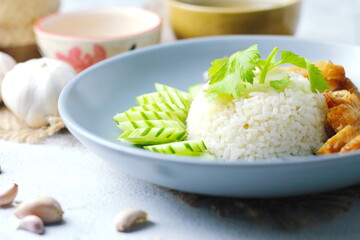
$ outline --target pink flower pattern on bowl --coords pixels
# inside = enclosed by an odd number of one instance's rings
[[[90,66],[107,58],[107,56],[105,48],[97,44],[93,44],[93,57],[92,55],[87,53],[83,56],[82,51],[79,46],[72,47],[69,51],[67,56],[59,52],[56,52],[56,55],[57,59],[67,62],[72,65],[76,72],[78,73],[82,71]]]

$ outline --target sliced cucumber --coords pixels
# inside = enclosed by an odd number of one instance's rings
[[[202,140],[187,140],[189,141],[176,142],[165,144],[148,146],[144,147],[146,149],[150,151],[154,151],[158,152],[171,154],[186,155],[191,155],[194,153],[201,153],[207,150],[206,146]]]
[[[185,122],[186,119],[188,114],[183,112],[184,111],[164,111],[164,113],[169,113],[173,114],[179,119],[181,120],[179,121]],[[143,111],[142,106],[137,106],[139,107],[133,107],[128,110],[128,111],[137,112],[141,112]],[[157,111],[158,113],[162,111]],[[116,121],[115,118],[114,120]]]
[[[177,128],[139,128],[129,131],[125,131],[118,139],[123,142],[126,142],[139,145],[144,145],[161,144],[183,140],[187,136],[187,132],[185,130],[181,130]]]
[[[184,122],[186,122],[185,121],[187,117],[188,109],[178,107],[178,106],[174,104],[164,103],[161,103],[157,104],[150,104],[139,106],[132,107],[127,111],[132,111],[136,112],[147,111],[166,112],[173,112],[178,118]]]
[[[175,91],[168,91],[164,92],[155,92],[141,95],[135,98],[138,105],[156,104],[163,103],[167,103],[174,104],[181,108],[188,109],[189,109],[191,102],[191,100],[186,99],[181,96],[180,94]]]
[[[160,103],[164,103],[164,99],[160,93],[158,92],[152,92],[154,93],[150,93],[139,95],[141,96],[136,97],[136,101],[138,105],[143,106],[141,105],[155,104]]]
[[[192,101],[192,97],[189,94],[187,95],[191,97],[183,97],[185,96],[175,91],[168,91],[164,92],[160,92],[163,96],[165,100],[164,102],[175,104],[181,108],[189,109]]]
[[[157,103],[159,104],[153,103],[155,104],[149,104],[138,106],[132,107],[128,110],[133,111],[149,111],[168,112],[182,112],[185,114],[186,114],[188,113],[188,109],[184,108],[180,108],[180,107],[174,104],[168,103]]]
[[[126,131],[133,130],[139,128],[176,128],[180,130],[185,130],[186,128],[185,124],[183,122],[174,120],[141,120],[137,121],[130,121],[120,122],[119,121],[118,126],[122,131]]]
[[[203,83],[197,83],[199,84],[194,84],[190,86],[189,85],[188,91],[190,95],[194,98],[201,90],[205,84]]]
[[[120,113],[113,117],[114,121],[118,123],[128,121],[153,120],[167,120],[182,121],[177,115],[172,112],[166,112],[146,111],[137,112],[131,111],[125,111],[127,112]]]
[[[185,92],[175,88],[165,85],[157,83],[155,83],[155,89],[159,92],[175,92],[185,99],[192,101],[193,98],[192,97],[188,92]]]

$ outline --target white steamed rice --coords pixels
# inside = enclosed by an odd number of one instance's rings
[[[324,128],[324,123],[327,110],[327,106],[323,95],[319,93],[312,93],[307,79],[295,73],[289,73],[291,81],[287,88],[279,92],[271,88],[267,88],[258,92],[252,92],[245,98],[209,102],[202,91],[196,96],[191,106],[187,120],[187,129],[189,134],[188,139],[202,139],[206,145],[210,153],[214,154],[216,158],[228,161],[254,161],[262,159],[282,159],[294,156],[311,155],[320,147],[327,138]],[[284,72],[278,72],[266,80],[279,79]]]

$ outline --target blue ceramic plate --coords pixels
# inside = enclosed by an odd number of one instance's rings
[[[67,127],[76,138],[97,155],[119,167],[119,170],[152,183],[169,188],[194,193],[225,196],[250,197],[271,197],[297,195],[329,190],[360,183],[360,151],[338,155],[300,157],[291,161],[263,161],[254,163],[228,162],[210,162],[203,159],[154,153],[115,140],[121,133],[111,118],[116,114],[136,105],[135,96],[154,91],[154,81],[185,90],[189,85],[203,81],[203,72],[209,67],[212,60],[228,55],[257,43],[264,57],[276,46],[283,50],[288,50],[315,61],[328,59],[345,67],[347,75],[360,87],[360,48],[356,46],[317,42],[289,37],[267,36],[221,36],[178,41],[174,43],[150,47],[119,55],[95,65],[77,76],[62,92],[59,102],[60,113]]]

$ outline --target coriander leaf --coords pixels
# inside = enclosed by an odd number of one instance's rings
[[[270,86],[276,90],[282,90],[289,84],[290,80],[290,76],[288,74],[282,79],[278,80],[274,80],[270,81]]]
[[[214,60],[211,64],[213,66],[209,68],[208,76],[210,76],[218,72],[219,71],[220,71],[224,64],[226,64],[228,60],[228,58],[223,58],[225,59],[218,59]]]
[[[329,87],[321,72],[314,64],[309,61],[311,60],[306,59],[308,74],[309,76],[310,88],[312,92],[322,92],[326,89],[329,89]]]
[[[299,56],[298,55],[288,51],[282,51],[280,61],[276,63],[271,65],[269,68],[270,70],[280,65],[285,64],[291,64],[304,69],[308,70],[309,74],[309,76],[310,88],[312,92],[323,92],[324,90],[329,88],[326,81],[325,82],[324,77],[319,69],[307,59]]]
[[[262,63],[263,65],[260,75],[259,82],[260,84],[264,84],[266,77],[267,73],[273,68],[270,67],[276,64],[276,59],[277,51],[280,49],[277,47],[275,47],[269,55],[265,62],[266,63]]]
[[[240,83],[236,81],[220,81],[215,84],[209,85],[209,87],[205,90],[207,98],[211,100],[215,99],[218,95],[222,94],[229,95],[234,98],[237,98],[244,95],[244,90],[246,87],[244,83]],[[238,79],[238,77],[237,77],[228,74],[227,77],[229,79]]]
[[[289,51],[281,51],[281,56],[279,61],[277,61],[277,53],[279,49],[276,46],[265,60],[261,60],[260,57],[257,45],[254,45],[245,50],[237,52],[233,54],[228,58],[222,59],[218,59],[212,62],[212,65],[209,69],[209,86],[205,91],[206,95],[209,100],[215,99],[218,95],[226,95],[232,98],[238,98],[252,91],[256,91],[259,87],[252,86],[255,76],[254,71],[257,67],[260,71],[259,82],[255,85],[260,86],[264,85],[268,73],[273,69],[283,64],[291,64],[307,70],[309,74],[310,87],[312,92],[321,92],[328,88],[327,83],[322,75],[320,70],[313,64],[309,60]],[[290,77],[288,74],[284,79],[276,80],[269,83],[271,87],[277,90],[283,90],[289,83]]]
[[[287,51],[281,51],[281,56],[280,60],[277,64],[277,66],[279,65],[288,63],[296,66],[301,68],[305,68],[306,70],[307,66],[306,59],[297,55],[297,54]]]
[[[209,82],[209,86],[207,90],[205,90],[208,94],[208,96],[214,96],[214,94],[224,94],[232,96],[233,98],[237,98],[243,95],[244,83],[251,83],[252,85],[255,76],[254,71],[260,59],[260,57],[257,45],[254,45],[243,51],[236,52],[226,59],[218,59],[212,62],[212,66],[209,70],[210,81]]]

